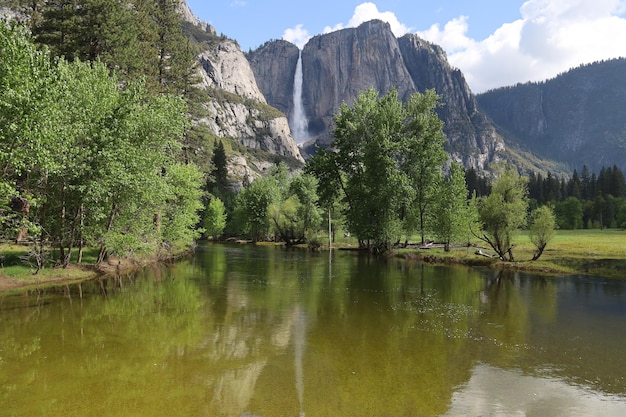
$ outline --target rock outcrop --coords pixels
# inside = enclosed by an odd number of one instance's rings
[[[292,135],[285,115],[269,105],[257,84],[249,62],[235,41],[222,37],[215,37],[216,41],[198,55],[198,74],[201,81],[199,85],[207,93],[207,98],[204,102],[204,116],[196,118],[195,123],[206,126],[215,136],[232,139],[249,148],[262,150],[275,155],[292,158],[300,162],[304,162],[299,149]],[[189,12],[183,14],[189,23],[193,24],[196,30],[203,30],[214,34],[214,30],[211,26],[199,21]]]
[[[198,57],[201,68],[200,74],[202,78],[202,84],[207,88],[212,88],[221,89],[239,96],[245,99],[251,99],[262,103],[266,103],[265,98],[258,87],[253,73],[247,59],[235,42],[231,40],[225,40],[217,44],[213,49],[202,52]]]
[[[433,88],[441,97],[443,106],[438,110],[438,114],[445,123],[445,131],[447,139],[447,148],[452,157],[466,166],[481,169],[487,168],[488,164],[495,161],[500,157],[506,157],[504,143],[485,115],[479,111],[477,102],[466,81],[461,71],[450,66],[445,53],[441,47],[426,41],[413,34],[408,34],[398,40],[406,66],[417,91],[421,92]]]
[[[506,157],[503,141],[488,120],[478,109],[476,101],[460,71],[450,67],[442,49],[419,38],[415,35],[407,35],[399,39],[394,36],[388,24],[374,19],[359,26],[313,37],[302,50],[303,77],[303,102],[308,121],[309,135],[313,139],[305,145],[309,153],[317,145],[328,146],[332,141],[331,133],[333,116],[343,102],[351,104],[360,92],[372,87],[384,94],[395,87],[401,99],[408,99],[411,94],[433,88],[442,96],[443,105],[439,110],[439,115],[445,123],[446,145],[448,152],[453,159],[463,162],[465,166],[485,171],[490,163]],[[271,41],[248,55],[251,65],[259,86],[270,104],[289,114],[293,106],[293,82],[298,53],[297,47],[284,41]]]
[[[362,90],[372,87],[384,93],[395,87],[402,99],[407,98],[416,89],[404,64],[397,40],[394,36],[388,24],[375,20],[363,24],[356,28],[351,28],[313,37],[302,50],[303,78],[303,102],[309,122],[309,135],[315,137],[328,138],[328,133],[333,117],[340,105],[344,102],[351,104]]]
[[[293,109],[293,98],[294,76],[299,55],[299,50],[297,46],[289,42],[282,40],[273,41],[267,42],[256,50],[249,53],[247,57],[250,62],[255,78],[260,89],[269,103],[286,114],[290,115],[290,109]],[[270,61],[267,57],[271,57]]]

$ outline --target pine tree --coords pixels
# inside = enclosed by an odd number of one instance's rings
[[[212,184],[212,192],[222,196],[226,189],[227,185],[227,158],[222,141],[216,141],[215,142],[212,159],[213,168],[212,175],[213,179]]]
[[[587,166],[588,165],[584,165],[582,169],[581,176],[581,196],[583,200],[590,200],[593,196],[593,192],[592,190],[593,186],[591,180],[591,175]]]
[[[156,81],[160,91],[177,94],[183,94],[190,86],[193,73],[193,66],[195,57],[189,41],[183,35],[182,16],[179,11],[179,2],[175,0],[155,0],[151,16],[156,24],[155,42],[156,56]]]
[[[612,169],[611,178],[611,194],[616,197],[626,197],[626,181],[624,175],[620,169],[615,165],[614,165]]]
[[[71,60],[77,57],[77,51],[79,48],[80,40],[78,36],[80,24],[79,21],[80,17],[78,11],[81,7],[80,0],[48,0],[42,8],[41,13],[41,20],[32,30],[37,42],[48,46],[53,55]]]
[[[33,32],[38,43],[48,45],[54,56],[62,56],[71,61],[78,59],[84,61],[103,61],[109,69],[115,70],[123,81],[132,81],[145,76],[147,86],[150,91],[160,93],[171,93],[181,95],[190,90],[195,83],[194,70],[195,56],[189,41],[184,37],[182,16],[179,12],[179,3],[175,0],[136,0],[130,3],[120,0],[50,0],[42,7],[36,2],[41,0],[33,0],[31,15],[36,15],[41,8],[41,18],[33,23]]]
[[[572,177],[568,185],[568,197],[574,197],[578,199],[582,199],[582,185],[577,170],[575,169],[573,173]]]

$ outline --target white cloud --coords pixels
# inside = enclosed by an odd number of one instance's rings
[[[366,2],[356,6],[353,15],[347,24],[338,23],[333,26],[326,26],[323,31],[324,34],[350,27],[356,27],[362,23],[376,19],[389,23],[392,31],[394,35],[399,37],[411,31],[411,29],[400,22],[395,14],[392,11],[380,12],[375,4],[371,2]]]
[[[488,89],[520,82],[545,80],[580,64],[620,56],[626,56],[626,19],[620,16],[626,9],[626,0],[527,0],[520,9],[521,19],[504,24],[486,39],[477,41],[468,37],[467,32],[472,19],[462,16],[447,23],[442,30],[439,25],[433,25],[427,31],[418,32],[419,36],[440,45],[447,51],[450,63],[463,71],[473,91],[480,92]]]
[[[371,2],[367,2],[361,4],[356,7],[353,15],[346,27],[355,27],[365,22],[376,19],[384,21],[390,24],[392,32],[399,37],[409,32],[410,28],[400,22],[394,13],[389,11],[384,12],[380,12],[375,4]]]
[[[339,23],[335,25],[331,27],[332,26],[325,26],[325,28],[323,30],[323,34],[325,34],[339,30],[343,29],[346,27],[341,23]]]
[[[399,37],[411,31],[411,29],[400,22],[394,13],[389,11],[383,12],[379,11],[377,5],[371,2],[366,2],[356,6],[353,15],[347,24],[342,23],[338,23],[332,26],[328,26],[324,27],[323,32],[325,34],[350,27],[355,27],[365,22],[376,19],[384,21],[390,24],[391,29],[395,36]],[[310,38],[307,30],[303,28],[303,25],[298,25],[294,28],[284,30],[283,39],[294,43],[302,48]]]
[[[283,34],[282,39],[290,42],[296,45],[301,49],[303,48],[306,43],[311,37],[308,32],[303,26],[302,24],[298,24],[295,28],[289,28],[285,30]]]
[[[449,53],[474,47],[476,42],[466,36],[468,29],[468,16],[462,16],[448,22],[442,31],[439,24],[434,24],[427,30],[422,32],[418,32],[420,36],[441,46]]]

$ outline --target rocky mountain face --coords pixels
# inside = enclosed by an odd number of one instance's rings
[[[415,35],[407,35],[399,39],[394,36],[388,23],[375,20],[356,27],[313,37],[301,51],[303,76],[302,100],[308,121],[308,130],[311,140],[305,144],[305,150],[311,153],[316,145],[328,146],[332,141],[331,133],[333,117],[342,102],[351,104],[360,92],[372,86],[383,94],[395,87],[402,99],[407,99],[411,94],[433,88],[442,96],[443,105],[438,114],[446,124],[447,149],[452,158],[463,163],[467,167],[485,170],[491,162],[508,158],[503,142],[487,119],[478,109],[476,101],[460,71],[451,68],[442,49],[421,39]],[[268,103],[289,115],[293,110],[294,75],[299,53],[297,46],[284,41],[270,41],[248,55],[256,80]]]
[[[273,154],[292,157],[303,162],[298,148],[291,134],[286,116],[269,108],[263,95],[258,88],[247,60],[237,44],[231,40],[223,40],[214,49],[205,51],[199,55],[199,74],[202,80],[202,84],[212,99],[206,102],[207,115],[199,119],[198,123],[206,125],[216,136],[233,138],[246,147],[263,150]]]
[[[289,42],[282,40],[277,40],[266,43],[258,49],[248,54],[247,56],[259,87],[262,92],[269,103],[287,115],[289,115],[294,106],[293,99],[294,77],[299,56],[299,48],[295,45]]]
[[[572,168],[580,168],[585,164],[592,170],[598,172],[602,166],[618,165],[622,170],[626,169],[626,59],[617,59],[583,66],[569,71],[551,80],[540,83],[528,83],[486,92],[478,96],[478,103],[494,122],[503,136],[538,155],[568,164]]]
[[[203,115],[193,122],[207,128],[213,135],[223,138],[231,138],[246,147],[265,151],[271,154],[291,158],[301,163],[305,162],[291,133],[286,115],[269,105],[257,84],[249,63],[236,41],[223,37],[217,37],[213,28],[209,25],[198,20],[183,2],[182,6],[183,16],[187,22],[186,31],[196,39],[211,39],[211,42],[201,42],[205,49],[198,55],[198,74],[201,89],[208,95],[203,102]],[[252,163],[244,158],[234,158],[231,172],[238,177],[243,173],[252,178],[272,162],[262,161],[255,161],[254,166],[241,166]]]

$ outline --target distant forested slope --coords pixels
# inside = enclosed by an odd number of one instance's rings
[[[622,170],[626,168],[626,59],[622,58],[585,65],[569,71],[545,82],[520,84],[487,92],[477,96],[480,107],[494,122],[502,136],[537,155],[565,163],[572,167],[581,167],[586,164],[594,171],[606,166],[618,165]]]

